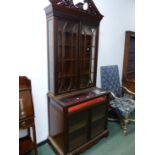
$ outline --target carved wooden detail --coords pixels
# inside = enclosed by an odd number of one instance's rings
[[[69,8],[76,8],[75,5],[74,5],[72,0],[50,0],[52,3],[53,4],[60,6],[66,7]]]
[[[93,1],[91,0],[85,0],[86,3],[88,3],[88,8],[89,9],[85,10],[91,14],[96,15],[101,15],[97,8],[96,7]]]
[[[50,3],[51,1],[53,7],[62,7],[68,9],[75,9],[73,10],[82,12],[95,16],[99,16],[101,18],[103,17],[98,10],[95,5],[93,1],[91,0],[83,0],[83,3],[80,2],[74,5],[73,0],[50,0]],[[87,3],[88,8],[86,9],[84,9],[84,4]]]

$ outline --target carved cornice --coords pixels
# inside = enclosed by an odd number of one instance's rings
[[[50,0],[53,5],[62,6],[68,8],[76,8],[75,5],[74,5],[72,0]]]
[[[96,6],[92,0],[84,0],[84,2],[88,3],[88,8],[89,9],[85,10],[91,14],[96,15],[101,15]]]
[[[101,20],[103,16],[101,15],[93,1],[94,0],[83,0],[83,3],[81,3],[81,2],[75,5],[74,6],[73,0],[50,0],[50,1],[52,5],[53,10],[56,9],[62,9],[62,7],[64,11],[68,11],[72,10],[74,15],[74,13],[79,13],[80,15],[85,14],[96,17],[99,20]],[[87,3],[88,7],[86,10],[84,9],[83,8],[84,3]]]

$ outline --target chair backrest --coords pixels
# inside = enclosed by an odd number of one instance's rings
[[[111,91],[118,97],[122,96],[121,95],[120,81],[119,76],[118,66],[116,65],[112,65],[110,66],[101,66],[100,70],[101,72],[101,85],[102,89],[107,91]]]

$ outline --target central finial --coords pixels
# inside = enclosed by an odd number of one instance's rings
[[[88,8],[88,3],[84,0],[73,0],[74,5],[79,7],[80,8],[84,10],[87,10]]]
[[[78,4],[79,3],[84,3],[84,0],[73,0],[74,5]]]

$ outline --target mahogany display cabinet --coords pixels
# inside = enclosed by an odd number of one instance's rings
[[[57,152],[62,155],[76,154],[90,146],[102,137],[108,135],[107,122],[107,110],[109,99],[109,93],[106,92],[96,87],[96,80],[97,64],[98,50],[99,28],[100,21],[103,17],[98,10],[92,0],[86,0],[82,3],[74,4],[72,0],[50,0],[50,5],[45,8],[47,23],[47,36],[48,58],[48,100],[49,122],[49,140]]]

